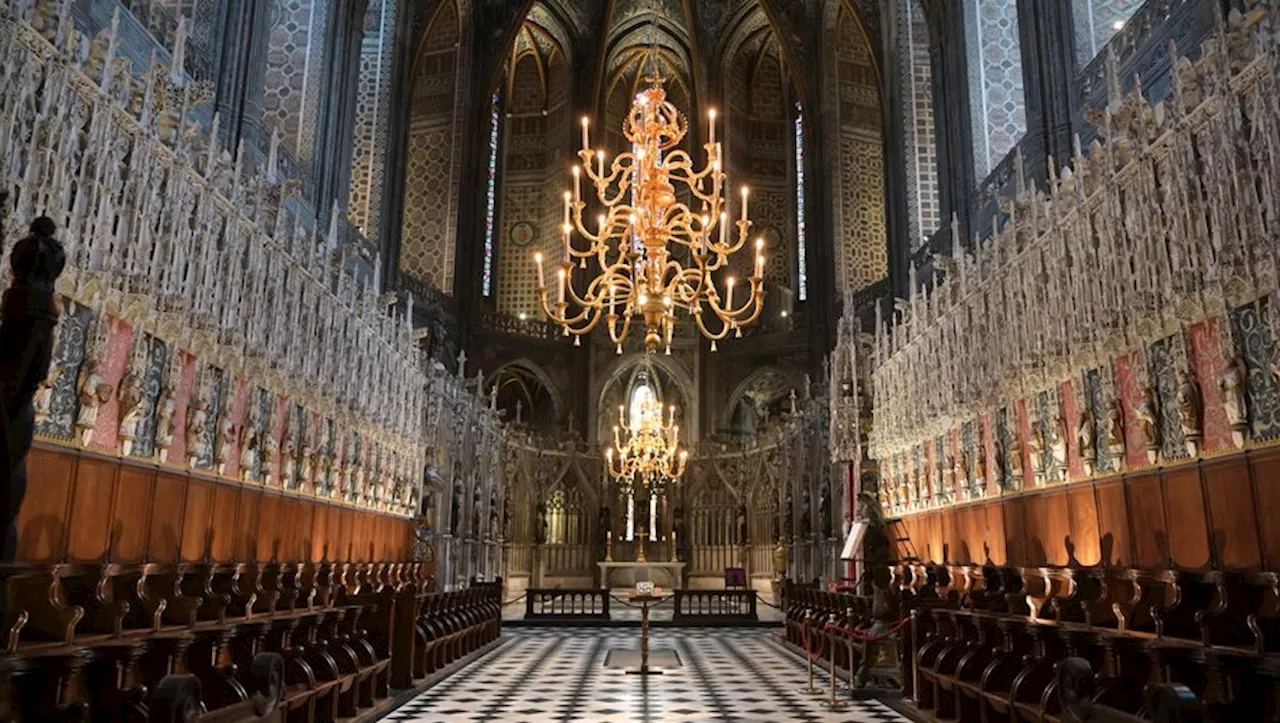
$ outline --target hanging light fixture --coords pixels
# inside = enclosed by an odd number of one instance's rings
[[[716,342],[758,319],[763,307],[763,240],[755,240],[752,272],[741,284],[729,271],[729,260],[747,245],[751,224],[748,213],[750,190],[742,186],[739,218],[731,221],[727,203],[728,189],[721,144],[716,140],[716,111],[708,111],[707,163],[699,172],[689,154],[678,147],[688,133],[688,119],[668,100],[656,60],[656,27],[660,13],[655,2],[650,40],[648,86],[634,100],[622,131],[632,148],[609,161],[604,150],[591,150],[588,118],[582,118],[581,163],[572,168],[573,190],[564,194],[562,256],[551,281],[555,288],[554,301],[546,279],[543,254],[534,254],[538,272],[538,297],[545,314],[578,344],[603,321],[619,354],[637,316],[645,323],[645,347],[649,352],[664,346],[669,354],[678,310],[687,313],[716,351]],[[584,175],[601,207],[592,230],[583,221],[588,205],[582,190]],[[575,268],[586,270],[589,264],[597,270],[593,277],[575,284]],[[688,191],[688,204],[678,199],[677,186]],[[573,243],[575,234],[585,240],[585,246]]]
[[[663,403],[655,393],[637,400],[633,399],[629,415],[625,405],[619,405],[619,421],[614,427],[614,443],[605,450],[607,468],[611,477],[624,485],[636,483],[655,488],[678,480],[685,472],[689,451],[680,448],[675,404],[667,408],[665,422]],[[652,370],[651,362],[646,361],[647,369]]]

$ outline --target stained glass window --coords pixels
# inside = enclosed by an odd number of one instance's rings
[[[798,297],[799,301],[806,301],[807,295],[806,225],[805,224],[806,204],[805,195],[804,132],[803,110],[800,103],[796,103],[795,136],[796,171],[796,196],[797,230],[796,237],[797,243]]]
[[[491,99],[491,128],[489,142],[489,152],[486,210],[486,231],[485,236],[482,292],[485,297],[490,297],[493,287],[493,270],[496,194],[500,123],[500,98],[496,93]]]

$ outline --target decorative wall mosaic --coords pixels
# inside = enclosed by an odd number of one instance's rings
[[[899,0],[898,14],[900,84],[907,96],[903,108],[904,139],[907,147],[905,156],[910,230],[913,248],[918,248],[940,225],[940,209],[931,65],[928,30],[926,20],[917,0]]]
[[[383,192],[390,111],[392,63],[396,46],[395,29],[397,25],[398,3],[391,0],[370,0],[365,19],[364,37],[362,41],[351,169],[351,185],[348,203],[348,212],[353,224],[364,232],[366,238],[377,239],[380,234]]]
[[[445,0],[439,4],[430,21],[429,29],[413,68],[412,99],[406,168],[404,212],[400,265],[401,271],[426,284],[448,292],[452,291],[453,262],[455,250],[457,200],[454,179],[458,171],[455,161],[462,114],[458,112],[458,88],[466,86],[457,61],[464,29],[454,0]]]
[[[888,272],[887,243],[885,233],[884,186],[884,165],[881,126],[881,107],[872,55],[869,46],[855,17],[842,9],[837,24],[837,51],[839,83],[839,177],[838,192],[839,204],[836,282],[838,289],[857,291],[885,277]]]
[[[283,145],[294,157],[303,169],[309,168],[313,156],[326,61],[325,44],[329,15],[327,3],[308,0],[271,0],[277,3],[279,9],[271,15],[273,22],[268,41],[266,83],[264,101],[266,124],[280,133]]]
[[[968,60],[971,124],[974,147],[975,172],[978,180],[984,179],[1026,132],[1025,103],[1017,12],[1017,0],[974,0],[965,3],[965,38]]]

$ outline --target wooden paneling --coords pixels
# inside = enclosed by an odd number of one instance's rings
[[[101,455],[39,443],[28,458],[30,481],[19,519],[19,560],[26,562],[54,562],[59,561],[136,563],[142,561],[202,560],[207,556],[217,561],[268,559],[277,554],[281,560],[317,559],[347,560],[348,551],[362,560],[408,559],[412,549],[413,530],[411,521],[279,493],[258,487]]]
[[[228,560],[233,558],[234,554],[241,485],[217,484],[214,489],[213,506],[211,524],[211,548],[212,558],[216,560]]]
[[[184,509],[181,550],[181,556],[184,561],[199,561],[206,557],[209,550],[213,497],[213,483],[206,480],[192,478],[189,483]]]
[[[1262,551],[1259,543],[1258,522],[1255,507],[1251,504],[1253,495],[1247,462],[1242,458],[1234,457],[1223,462],[1204,466],[1204,476],[1206,481],[1205,492],[1209,505],[1210,538],[1219,556],[1219,563],[1226,569],[1259,569],[1262,565]]]
[[[52,562],[63,556],[66,539],[69,497],[72,489],[76,458],[52,453],[46,450],[33,449],[28,458],[28,481],[26,494],[19,516],[19,558],[27,561]]]
[[[1269,448],[1107,478],[1027,491],[943,510],[932,510],[903,518],[903,528],[921,559],[932,562],[977,563],[990,559],[997,565],[1028,566],[1075,564],[1194,569],[1275,570],[1280,566],[1280,449]]]
[[[149,527],[147,521],[152,519],[152,508],[156,477],[153,471],[138,467],[120,466],[112,509],[111,535],[113,542],[110,555],[112,561],[124,563],[136,563],[142,561],[148,548]]]
[[[1251,477],[1254,482],[1254,489],[1257,505],[1257,515],[1261,532],[1265,568],[1273,570],[1280,566],[1280,449],[1265,455],[1252,456],[1250,460]]]
[[[1164,501],[1159,475],[1153,472],[1136,476],[1130,480],[1128,485],[1129,521],[1134,540],[1138,566],[1149,568],[1166,567],[1169,563],[1169,549],[1164,512]]]
[[[1087,566],[1098,565],[1101,560],[1098,511],[1095,499],[1095,493],[1092,485],[1077,485],[1067,489],[1067,498],[1069,513],[1071,542],[1073,549],[1069,551],[1075,562]]]
[[[172,561],[180,555],[181,547],[182,526],[186,518],[185,511],[187,480],[168,473],[160,473],[156,478],[153,504],[150,519],[150,530],[148,544],[148,555],[151,560],[160,561]],[[134,524],[143,523],[142,519],[135,518]]]
[[[1130,566],[1135,564],[1132,538],[1128,516],[1128,510],[1125,485],[1122,479],[1115,478],[1092,485],[1096,501],[1099,541],[1099,556],[1103,562],[1118,566]]]
[[[108,459],[87,457],[80,459],[76,469],[76,479],[72,492],[68,531],[68,558],[76,562],[102,560],[107,553],[112,523],[110,510],[118,465]]]
[[[1191,569],[1208,569],[1212,561],[1210,550],[1205,500],[1201,484],[1199,469],[1193,465],[1176,469],[1163,476],[1166,512],[1167,530],[1173,533],[1168,535],[1171,556],[1174,566]]]

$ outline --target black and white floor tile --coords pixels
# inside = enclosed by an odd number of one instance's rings
[[[877,701],[859,701],[833,712],[820,699],[800,693],[808,682],[803,662],[770,641],[771,631],[756,629],[659,629],[652,632],[650,648],[674,650],[684,665],[650,676],[639,676],[603,666],[610,650],[637,647],[637,629],[524,628],[504,631],[504,644],[386,717],[387,721],[435,723],[507,722],[674,723],[698,722],[753,723],[894,723],[907,720]]]

